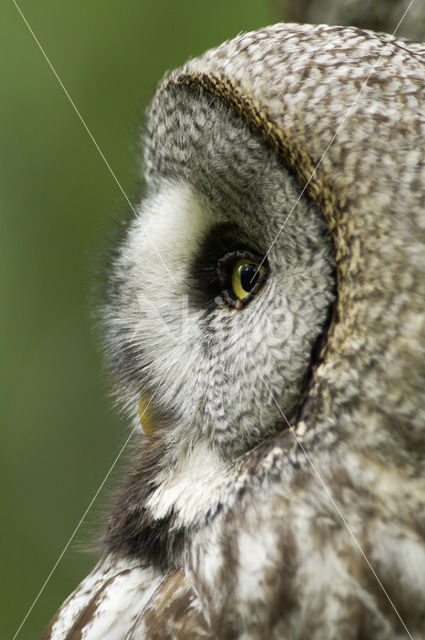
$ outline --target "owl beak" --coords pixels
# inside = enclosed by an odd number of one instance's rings
[[[148,438],[152,438],[154,431],[154,427],[152,418],[152,414],[149,410],[150,399],[148,400],[142,396],[139,401],[138,409],[139,419],[143,430],[145,434]]]

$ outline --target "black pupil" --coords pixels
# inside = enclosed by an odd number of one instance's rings
[[[258,268],[255,265],[249,264],[243,267],[241,274],[241,285],[244,290],[250,292],[253,288],[258,280],[259,276]]]

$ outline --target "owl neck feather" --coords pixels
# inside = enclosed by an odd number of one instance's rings
[[[142,442],[133,463],[133,468],[118,493],[111,511],[104,540],[104,544],[107,551],[127,556],[137,556],[149,564],[163,569],[175,566],[178,562],[184,543],[195,529],[207,521],[210,516],[221,508],[223,491],[231,469],[231,464],[223,462],[215,452],[204,443],[199,443],[181,456],[166,455],[166,448],[157,443]]]

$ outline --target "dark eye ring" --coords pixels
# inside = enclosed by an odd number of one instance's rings
[[[255,296],[262,287],[268,277],[269,269],[267,259],[248,249],[236,249],[227,253],[217,261],[217,273],[219,281],[223,288],[222,295],[227,304],[232,307],[240,310],[248,304]]]

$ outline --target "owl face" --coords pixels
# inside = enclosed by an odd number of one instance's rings
[[[266,146],[250,132],[247,125],[232,115],[227,108],[205,96],[178,90],[150,114],[145,144],[147,189],[114,262],[105,312],[110,365],[118,390],[118,394],[136,421],[139,406],[146,410],[142,420],[150,437],[174,452],[191,449],[201,443],[216,451],[221,458],[233,458],[276,431],[287,427],[279,409],[290,419],[294,414],[306,386],[316,345],[324,331],[334,293],[334,260],[330,238],[318,209],[301,194],[295,179]]]

